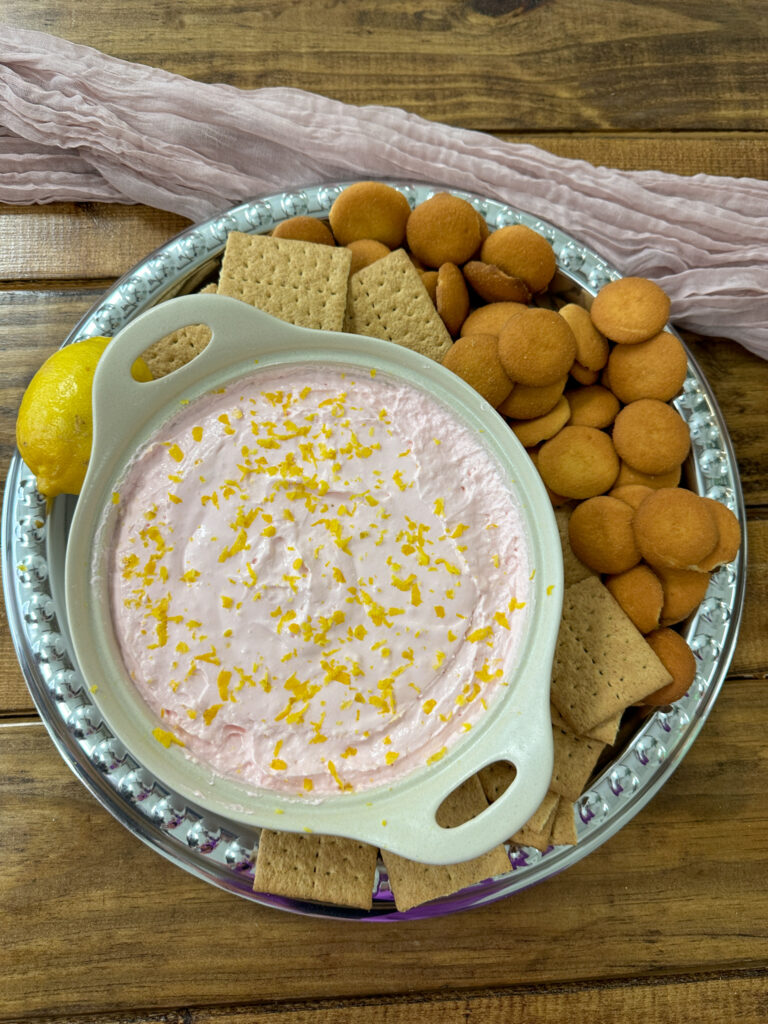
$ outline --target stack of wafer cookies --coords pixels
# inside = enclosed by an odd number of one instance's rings
[[[577,842],[574,805],[617,736],[622,717],[635,705],[661,706],[684,695],[694,676],[693,656],[675,626],[685,620],[703,599],[711,571],[735,557],[741,540],[738,522],[728,508],[679,485],[690,445],[687,426],[670,403],[682,387],[688,365],[683,345],[666,327],[671,304],[654,282],[630,277],[606,284],[588,308],[546,294],[557,268],[550,242],[522,224],[491,231],[469,201],[440,192],[412,210],[400,191],[378,182],[361,182],[342,191],[325,222],[311,217],[290,218],[265,237],[233,232],[227,241],[218,282],[203,289],[244,300],[279,318],[303,326],[375,336],[420,352],[459,375],[500,412],[534,461],[554,504],[563,547],[566,591],[551,688],[555,764],[549,793],[529,822],[503,845],[468,863],[440,868],[381,853],[397,909],[404,910],[510,870],[509,849],[520,846],[542,849]],[[254,889],[290,898],[370,909],[380,852],[350,839],[263,831],[255,865]],[[496,799],[515,775],[511,765],[488,767],[449,797],[439,812],[447,827],[470,819]],[[190,325],[155,343],[145,357],[155,377],[169,373],[201,351],[211,334],[204,325]]]

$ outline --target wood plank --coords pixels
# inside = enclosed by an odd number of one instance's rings
[[[764,127],[766,97],[761,76],[754,71],[764,60],[768,36],[762,0],[726,0],[714,6],[706,0],[614,0],[565,0],[556,4],[515,0],[425,0],[416,7],[405,0],[361,5],[350,3],[277,4],[266,1],[228,7],[205,0],[178,10],[159,10],[146,0],[126,6],[107,0],[97,20],[87,5],[72,6],[65,0],[34,6],[26,0],[6,0],[5,19],[12,24],[46,31],[98,48],[124,59],[153,65],[193,78],[250,88],[285,85],[326,94],[351,103],[400,105],[431,119],[499,131],[686,130],[758,130]]]
[[[730,669],[731,676],[768,677],[768,520],[761,511],[761,518],[752,520],[749,525],[747,586],[743,616],[738,643]]]
[[[761,972],[723,972],[716,977],[698,976],[604,983],[598,980],[580,985],[553,985],[544,990],[537,987],[517,986],[495,991],[479,991],[463,995],[446,993],[430,997],[370,998],[363,1000],[339,1000],[280,1005],[273,1002],[236,1007],[188,1007],[161,1014],[108,1014],[76,1019],[47,1018],[48,1024],[309,1024],[408,1024],[418,1019],[423,1024],[530,1024],[547,1021],[585,1019],[592,1024],[610,1024],[631,1019],[675,1020],[675,1024],[722,1024],[722,1020],[738,1020],[740,1024],[762,1024],[765,1020],[765,992],[768,985],[768,974]]]
[[[553,986],[545,990],[524,987],[498,993],[480,993],[450,998],[390,1000],[337,1006],[295,1007],[245,1010],[234,1015],[228,1010],[192,1010],[188,1024],[287,1024],[301,1024],[311,1019],[314,1024],[406,1024],[417,1019],[424,1024],[529,1024],[548,1021],[588,1019],[591,1024],[614,1024],[618,1020],[641,1019],[672,1020],[679,1024],[720,1024],[725,1019],[739,1020],[739,1024],[762,1024],[765,1019],[765,996],[768,974],[761,972],[744,975],[731,973],[715,978],[660,979],[656,981],[607,984],[591,982],[583,986]]]
[[[0,720],[11,716],[28,715],[34,713],[34,706],[21,669],[11,638],[4,604],[0,603]]]
[[[38,206],[0,206],[0,281],[17,282],[42,280],[59,281],[117,278],[170,238],[190,225],[190,221],[171,213],[139,205],[84,203],[56,203]],[[532,145],[566,158],[628,170],[653,169],[681,175],[705,174],[768,178],[768,132],[722,133],[651,134],[571,133],[500,133],[499,137],[509,142]]]
[[[565,158],[586,161],[596,166],[606,166],[628,171],[655,170],[686,176],[700,173],[733,177],[768,178],[768,132],[709,133],[703,132],[605,133],[498,133],[506,141],[534,145]]]
[[[0,903],[14,923],[0,947],[0,1020],[35,1014],[118,1013],[144,1006],[146,1012],[183,1007],[219,1007],[266,1002],[442,994],[447,989],[464,997],[480,989],[664,977],[673,965],[676,975],[763,970],[768,930],[768,891],[763,883],[768,814],[763,778],[764,746],[760,724],[768,713],[768,692],[761,682],[731,682],[724,690],[703,731],[669,782],[643,811],[607,843],[566,872],[514,897],[452,918],[379,926],[298,917],[238,900],[186,874],[149,850],[111,818],[73,777],[38,724],[0,725],[0,804],[4,826],[0,833]],[[227,921],[219,942],[212,934],[209,922]]]
[[[0,280],[13,281],[117,278],[155,249],[188,226],[191,221],[173,214],[139,205],[84,203],[56,203],[37,206],[20,206],[0,205]]]

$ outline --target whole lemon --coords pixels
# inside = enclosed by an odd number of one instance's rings
[[[65,346],[50,356],[34,375],[23,396],[16,423],[16,438],[19,451],[26,464],[35,475],[39,492],[49,499],[61,494],[78,494],[82,487],[90,457],[93,437],[92,386],[96,366],[111,338],[94,337]],[[152,376],[143,360],[138,359],[131,370],[134,378],[141,381],[151,380]]]

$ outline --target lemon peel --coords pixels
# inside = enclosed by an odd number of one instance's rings
[[[53,353],[35,373],[24,393],[16,421],[16,440],[19,451],[26,464],[36,477],[38,491],[46,498],[51,499],[61,494],[78,494],[82,488],[90,457],[93,437],[92,394],[93,377],[100,358],[111,339],[107,337],[94,337],[67,345]],[[149,381],[154,378],[143,360],[138,358],[132,367],[132,376],[139,381]]]

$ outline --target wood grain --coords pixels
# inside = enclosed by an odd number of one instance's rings
[[[732,676],[768,677],[768,518],[764,518],[765,512],[761,510],[760,519],[751,519],[748,534],[748,562],[746,598],[739,640],[730,669]]]
[[[768,436],[765,423],[768,365],[730,341],[687,337],[724,411],[739,463],[749,515],[748,590],[741,635],[726,684],[700,736],[661,793],[615,837],[563,874],[508,900],[450,918],[388,926],[354,925],[285,914],[229,896],[166,862],[111,818],[70,772],[34,714],[0,609],[0,902],[4,927],[0,953],[0,1022],[34,1020],[54,1024],[406,1024],[479,1024],[651,1020],[696,1024],[768,1021],[765,752],[768,658]],[[768,178],[768,22],[762,0],[442,0],[304,0],[115,2],[5,0],[2,19],[197,79],[251,89],[287,85],[353,103],[403,107],[423,117],[534,145],[562,156],[617,168]],[[0,207],[0,483],[13,450],[15,412],[28,379],[114,279],[189,223],[178,216],[140,206],[59,203],[41,207]]]
[[[92,278],[106,279],[119,277],[164,242],[190,225],[191,221],[171,213],[139,205],[87,203],[53,203],[41,207],[23,206],[0,206],[0,282],[71,281]],[[583,133],[569,132],[525,133],[491,132],[507,142],[532,145],[565,158],[627,170],[658,170],[685,176],[699,173],[740,177],[768,178],[768,131],[709,133]]]
[[[741,1024],[763,1024],[766,1018],[766,991],[768,979],[764,971],[730,971],[711,976],[666,977],[649,981],[638,979],[541,987],[521,986],[463,994],[447,992],[429,997],[379,997],[365,999],[256,1004],[220,1007],[190,1007],[157,1013],[89,1015],[85,1017],[47,1018],[50,1024],[308,1024],[411,1024],[415,1020],[428,1024],[546,1024],[553,1021],[589,1020],[590,1024],[610,1024],[631,1019],[673,1021],[677,1024],[720,1024],[725,1020],[736,1020]]]
[[[101,279],[116,278],[191,223],[185,218],[143,206],[89,203],[56,203],[37,207],[0,205],[0,280],[16,282],[32,280]]]
[[[307,3],[264,1],[247,5],[198,0],[195,4],[157,6],[142,0],[127,6],[107,0],[96,20],[89,6],[54,0],[38,7],[25,0],[5,0],[5,21],[58,34],[128,60],[147,63],[196,79],[245,87],[288,86],[322,93],[352,103],[401,105],[427,118],[496,131],[641,131],[764,130],[765,98],[762,77],[753,70],[764,62],[768,33],[762,0],[625,0],[566,3],[545,0],[425,0],[416,6],[404,0],[374,0],[361,4],[322,0]]]
[[[556,878],[502,902],[464,913],[449,924],[440,919],[380,926],[301,918],[239,900],[187,875],[149,850],[111,818],[69,772],[39,724],[0,725],[0,859],[0,903],[14,923],[0,947],[0,974],[4,979],[0,1021],[21,1015],[94,1013],[303,1000],[476,991],[485,988],[634,978],[663,979],[670,975],[762,970],[768,933],[768,892],[763,883],[768,820],[763,777],[764,755],[753,725],[768,713],[768,690],[756,681],[732,681],[724,691],[699,738],[674,775],[648,807],[604,846]]]
[[[34,707],[18,661],[9,631],[5,607],[0,605],[0,719],[34,713]]]
[[[737,132],[715,133],[693,132],[616,133],[610,132],[499,134],[505,141],[531,144],[562,157],[629,171],[642,170],[656,170],[685,176],[699,174],[760,178],[768,177],[768,132]]]

